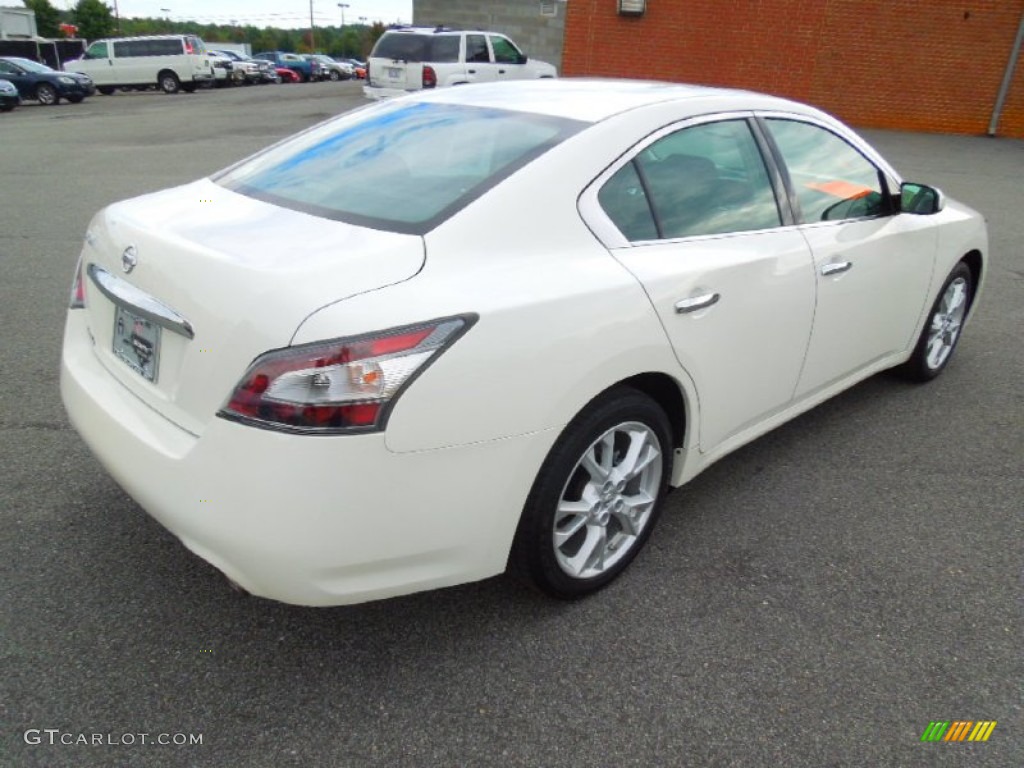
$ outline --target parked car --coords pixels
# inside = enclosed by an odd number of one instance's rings
[[[241,72],[247,84],[262,84],[270,82],[279,82],[280,78],[276,74],[275,68],[271,62],[264,60],[258,60],[250,58],[231,50],[217,50],[216,53],[231,60],[235,70]]]
[[[321,54],[303,54],[303,58],[318,63],[321,74],[321,79],[328,79],[332,81],[346,80],[354,77],[354,72],[353,68],[350,64],[338,62],[328,56]]]
[[[431,28],[403,27],[386,31],[377,41],[368,59],[365,94],[374,99],[385,98],[416,90],[465,84],[525,79],[555,78],[557,73],[552,65],[528,58],[507,36],[492,32],[451,30],[443,27]]]
[[[19,92],[14,84],[4,79],[0,79],[0,111],[5,112],[11,111],[21,103]]]
[[[43,105],[57,105],[62,98],[74,103],[80,103],[88,96],[95,93],[95,86],[89,77],[73,73],[57,71],[44,64],[26,58],[2,56],[0,60],[0,76],[14,85],[22,100],[34,100]]]
[[[236,69],[233,60],[219,52],[207,50],[206,55],[210,60],[213,68],[214,78],[214,85],[218,87],[241,84],[245,81],[245,72],[240,68]]]
[[[297,83],[301,82],[301,77],[295,70],[285,67],[276,67],[275,71],[280,83]]]
[[[296,54],[277,51],[254,54],[254,58],[271,62],[279,69],[284,68],[290,69],[297,74],[302,82],[310,82],[319,79],[319,65],[307,60]]]
[[[625,569],[652,533],[667,487],[681,485],[733,450],[877,372],[894,367],[918,382],[935,378],[948,366],[987,274],[988,242],[983,216],[925,184],[908,182],[856,132],[816,108],[752,92],[659,83],[565,79],[467,86],[418,94],[337,116],[207,179],[110,206],[90,223],[71,292],[62,356],[61,391],[71,421],[108,471],[153,516],[245,590],[277,600],[314,605],[354,602],[484,578],[511,567],[554,596],[571,599],[601,589]],[[694,580],[681,577],[669,590],[687,590]]]
[[[366,79],[367,75],[367,63],[356,59],[348,59],[347,61],[353,68],[353,72],[358,79]]]
[[[119,87],[148,86],[156,85],[168,95],[180,91],[193,92],[201,85],[213,83],[214,79],[212,62],[205,54],[205,46],[202,40],[194,35],[163,35],[157,36],[119,38],[96,41],[89,46],[82,57],[65,63],[65,70],[89,75],[94,80],[99,91],[109,96]]]

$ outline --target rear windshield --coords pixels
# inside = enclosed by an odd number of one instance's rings
[[[585,123],[529,113],[457,105],[392,102],[344,115],[298,135],[220,174],[215,180],[228,189],[281,206],[323,217],[378,229],[413,234],[424,234],[530,161],[584,127]]]
[[[455,63],[459,60],[460,35],[443,35],[408,33],[386,33],[379,39],[370,56],[409,62]]]

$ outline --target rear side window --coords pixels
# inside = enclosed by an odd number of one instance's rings
[[[781,221],[775,194],[759,149],[746,120],[727,120],[697,125],[668,134],[640,152],[604,184],[598,196],[601,206],[625,237],[632,242],[753,231],[778,227]]]
[[[183,51],[182,41],[176,37],[171,39],[158,39],[118,41],[113,42],[114,53],[117,58],[181,55]]]
[[[467,63],[490,63],[490,56],[484,35],[466,35],[466,55],[465,59]]]
[[[394,103],[344,116],[306,132],[223,173],[216,179],[221,185],[245,195],[318,216],[389,231],[418,234],[428,231],[508,176],[583,127],[585,123],[521,112],[442,104]]]

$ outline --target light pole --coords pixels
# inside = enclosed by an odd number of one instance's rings
[[[350,7],[350,4],[346,3],[337,3],[338,8],[340,9],[341,17],[341,25],[339,35],[339,42],[343,56],[347,51],[347,47],[345,44],[344,36],[345,16],[345,9]]]

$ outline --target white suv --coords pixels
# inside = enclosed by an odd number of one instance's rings
[[[446,28],[419,28],[407,27],[388,30],[379,38],[367,62],[367,83],[363,91],[368,97],[378,99],[421,89],[473,83],[557,77],[556,68],[548,63],[530,59],[507,37],[499,33],[479,31],[456,31]]]

